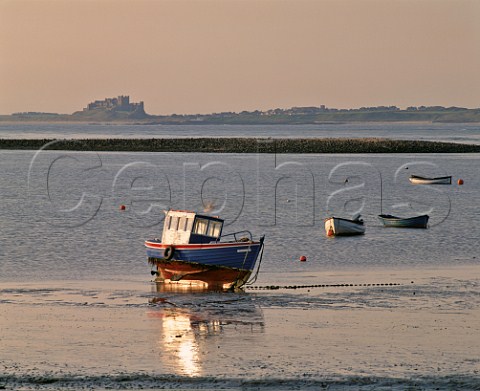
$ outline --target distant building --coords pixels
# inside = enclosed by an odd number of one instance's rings
[[[129,96],[119,96],[116,98],[106,98],[103,100],[97,100],[88,104],[86,108],[83,109],[83,111],[99,110],[125,111],[130,112],[135,112],[144,113],[144,102],[142,101],[138,103],[130,103]]]

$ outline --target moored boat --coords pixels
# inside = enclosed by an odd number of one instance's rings
[[[158,275],[154,281],[168,283],[202,284],[215,288],[228,289],[239,288],[247,283],[252,274],[258,258],[263,255],[264,239],[263,235],[259,240],[253,240],[251,233],[247,231],[243,231],[222,235],[224,220],[217,217],[198,214],[192,211],[170,210],[166,212],[163,231],[161,239],[153,239],[145,241],[149,263],[157,269],[151,273]]]
[[[413,175],[409,176],[409,181],[413,184],[451,184],[452,182],[452,176],[437,177],[431,178]]]
[[[378,216],[381,220],[385,227],[410,228],[427,228],[429,217],[428,215],[423,215],[407,218],[403,218],[391,215],[382,214]]]
[[[360,215],[356,215],[352,220],[336,217],[329,217],[324,220],[325,225],[325,229],[327,236],[343,236],[364,234],[366,229],[363,220]]]

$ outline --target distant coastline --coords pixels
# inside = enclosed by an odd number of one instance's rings
[[[31,123],[89,124],[182,125],[310,125],[314,124],[373,123],[415,122],[422,123],[480,123],[480,108],[471,109],[459,107],[426,106],[410,107],[403,109],[393,106],[363,107],[356,109],[343,109],[329,108],[324,105],[317,107],[294,107],[287,109],[274,109],[263,111],[226,112],[207,114],[185,114],[155,115],[147,114],[144,109],[144,102],[134,103],[130,101],[130,97],[121,95],[115,98],[107,98],[89,103],[86,107],[71,114],[65,114],[34,112],[21,112],[8,115],[0,115],[0,124],[8,124]]]
[[[279,139],[251,138],[191,138],[169,139],[157,138],[153,139],[93,139],[71,140],[33,139],[0,139],[0,149],[7,150],[38,150],[42,148],[46,150],[113,152],[178,152],[231,153],[276,153],[307,154],[311,153],[326,154],[335,153],[356,154],[377,153],[480,153],[480,145],[462,144],[442,142],[407,140],[397,140],[374,138],[349,139],[341,138],[311,138],[297,139],[283,138]]]

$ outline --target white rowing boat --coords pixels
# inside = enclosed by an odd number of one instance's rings
[[[452,182],[452,176],[436,177],[432,178],[424,177],[414,175],[410,175],[409,179],[412,184],[451,184]]]
[[[342,218],[334,217],[329,217],[324,220],[325,224],[325,229],[327,236],[352,235],[359,235],[365,233],[365,225],[360,215],[356,215],[352,220]]]

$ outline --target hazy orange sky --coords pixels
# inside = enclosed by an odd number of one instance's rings
[[[144,101],[146,111],[151,114],[205,113],[324,105],[337,108],[353,108],[365,106],[394,105],[401,107],[427,105],[480,107],[480,0],[122,0],[0,0],[0,114],[24,111],[70,113],[82,109],[90,101],[123,94],[130,95],[132,101]]]

